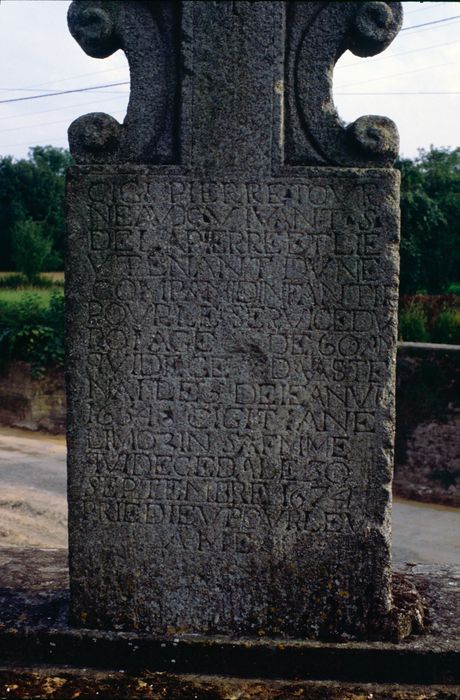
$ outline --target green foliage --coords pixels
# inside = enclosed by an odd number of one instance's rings
[[[400,160],[397,166],[401,171],[401,273],[400,288],[402,294],[413,294],[422,289],[429,294],[445,293],[457,275],[460,258],[460,149],[436,149],[432,147],[429,151],[420,150],[418,158],[413,161],[408,159]]]
[[[44,236],[42,223],[26,219],[17,223],[14,229],[14,237],[13,244],[14,254],[13,258],[19,271],[23,273],[29,282],[33,282],[37,278],[39,273],[43,270],[44,263],[49,256],[52,248],[52,242]]]
[[[13,273],[13,274],[8,273],[0,276],[0,289],[16,289],[25,285],[27,281],[23,274],[19,273],[17,274]]]
[[[436,323],[433,328],[432,333],[432,340],[436,343],[445,343],[449,344],[460,345],[460,312],[453,310],[445,310],[440,313]]]
[[[46,146],[37,146],[30,149],[29,158],[16,161],[9,156],[0,158],[0,270],[17,270],[14,259],[15,239],[18,224],[28,219],[42,223],[44,236],[52,242],[52,248],[45,263],[47,269],[62,269],[62,261],[64,246],[64,224],[63,201],[65,182],[65,172],[71,161],[71,157],[67,150]]]
[[[414,296],[404,295],[400,299],[399,322],[399,334],[400,340],[411,342],[428,342],[450,344],[460,344],[460,317],[459,298],[453,294],[443,295],[429,295],[419,294]]]
[[[38,376],[42,375],[46,368],[52,366],[62,367],[64,363],[64,298],[61,292],[53,292],[48,305],[43,307],[39,298],[31,293],[24,296],[19,302],[15,303],[0,301],[0,356],[2,364],[14,360],[22,360],[31,363],[33,375]]]
[[[29,286],[12,289],[0,289],[0,302],[6,302],[10,304],[18,304],[32,294],[43,309],[49,306],[51,296],[56,290],[56,288],[43,288],[29,285]]]
[[[429,338],[427,327],[427,320],[426,315],[421,307],[415,305],[410,308],[400,313],[399,324],[399,333],[401,341],[412,342],[428,342]]]

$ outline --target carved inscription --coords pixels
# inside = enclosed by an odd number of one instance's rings
[[[91,525],[141,526],[158,553],[174,549],[196,552],[232,552],[244,555],[278,546],[286,549],[311,537],[349,537],[365,528],[370,463],[379,459],[389,440],[381,431],[392,407],[388,387],[395,342],[396,269],[391,250],[395,231],[394,208],[385,206],[378,177],[338,177],[237,182],[167,177],[150,178],[128,173],[113,179],[94,174],[86,180],[87,215],[82,236],[88,255],[81,257],[86,287],[80,291],[80,327],[88,328],[78,408],[80,425],[85,426],[84,477],[72,482],[70,499],[79,519]]]

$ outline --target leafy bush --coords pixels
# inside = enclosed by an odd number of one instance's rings
[[[401,277],[400,284],[401,292],[412,294],[423,288],[430,294],[445,293],[456,278],[460,260],[460,228],[458,224],[460,217],[460,148],[450,149],[440,149],[432,147],[427,151],[421,149],[416,160],[402,159],[396,165],[401,171]]]
[[[16,160],[9,156],[0,157],[0,270],[16,270],[14,255],[16,228],[17,224],[27,219],[43,222],[43,230],[52,244],[52,250],[45,264],[48,269],[62,269],[62,259],[64,250],[65,232],[63,202],[66,170],[72,159],[68,151],[50,146],[34,146],[30,151],[27,159]]]
[[[0,275],[0,288],[11,289],[16,289],[22,287],[27,284],[27,280],[23,274],[19,273],[13,274]]]
[[[38,298],[32,294],[28,294],[18,303],[0,302],[0,355],[2,363],[14,360],[22,360],[31,363],[33,376],[41,376],[48,366],[62,367],[64,363],[64,296],[58,292],[54,292],[51,296],[49,306],[43,308]]]
[[[413,304],[413,305],[400,313],[399,322],[399,335],[401,340],[408,342],[429,342],[429,335],[427,327],[427,320],[425,312],[420,306]]]
[[[450,344],[460,344],[460,317],[459,298],[453,293],[444,295],[428,295],[424,294],[408,295],[403,295],[400,300],[400,316],[399,331],[400,339],[404,341],[441,343]]]
[[[400,314],[415,307],[423,312],[426,319],[427,330],[430,334],[438,321],[439,315],[443,312],[456,309],[458,305],[459,300],[454,294],[438,295],[430,295],[419,293],[415,295],[403,295],[400,300]]]
[[[14,230],[15,234],[13,243],[14,249],[14,259],[18,270],[24,274],[28,281],[32,282],[37,278],[39,273],[43,270],[45,262],[50,255],[52,248],[52,242],[44,235],[42,223],[30,219],[26,219],[17,223]]]
[[[453,310],[445,310],[440,313],[434,326],[431,335],[433,342],[438,343],[444,343],[458,345],[460,344],[460,312]]]

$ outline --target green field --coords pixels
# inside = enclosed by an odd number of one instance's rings
[[[5,302],[9,304],[17,304],[21,302],[26,298],[31,295],[35,296],[41,307],[46,308],[49,304],[51,295],[56,292],[63,294],[62,288],[42,288],[30,286],[26,286],[16,289],[0,289],[0,302]]]
[[[14,272],[0,272],[0,303],[6,303],[10,305],[14,305],[19,304],[32,295],[41,308],[48,308],[52,294],[56,293],[63,294],[64,272],[57,272],[41,273],[38,285],[28,284],[24,277]]]
[[[61,272],[44,272],[40,273],[39,277],[42,278],[53,281],[53,282],[62,283],[64,280],[64,272],[60,271]],[[13,271],[0,271],[0,278],[17,277],[20,273]]]

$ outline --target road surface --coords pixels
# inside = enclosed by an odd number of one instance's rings
[[[44,436],[26,431],[0,428],[0,544],[24,546],[67,547],[66,514],[66,450],[64,438]],[[395,563],[452,564],[460,565],[460,510],[399,499],[395,499],[393,510],[393,558]]]

